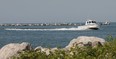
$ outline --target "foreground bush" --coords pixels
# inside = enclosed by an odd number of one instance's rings
[[[116,59],[116,39],[112,39],[114,40],[105,43],[104,46],[99,46],[99,45],[95,47],[91,47],[89,46],[80,48],[78,47],[73,48],[70,50],[64,50],[58,49],[60,50],[55,50],[54,52],[50,52],[49,56],[48,54],[47,56],[46,53],[41,51],[42,50],[33,51],[35,50],[29,51],[24,51],[18,54],[20,55],[17,57],[12,57],[12,59]]]

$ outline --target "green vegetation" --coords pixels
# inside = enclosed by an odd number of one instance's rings
[[[33,51],[35,50],[29,51],[24,51],[18,54],[20,55],[17,57],[12,57],[12,59],[116,59],[116,39],[110,37],[107,39],[112,39],[112,40],[105,43],[104,46],[90,47],[91,46],[81,48],[77,47],[73,48],[70,49],[72,50],[66,50],[68,51],[64,50],[60,50],[62,49],[56,50],[54,52],[50,52],[49,56],[48,54],[47,56],[46,53],[41,51],[42,50]]]

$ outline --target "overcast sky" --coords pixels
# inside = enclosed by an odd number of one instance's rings
[[[93,19],[97,21],[105,22],[105,20],[108,20],[112,22],[116,22],[116,0],[0,0],[0,23],[50,23],[59,22],[57,23],[62,22],[83,22],[87,20],[88,19]]]

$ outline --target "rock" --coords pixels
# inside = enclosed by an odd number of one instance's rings
[[[51,52],[54,52],[59,49],[56,47],[55,48],[51,48]]]
[[[44,48],[40,46],[37,47],[33,50],[37,51],[35,50],[40,50]]]
[[[50,54],[50,49],[48,48],[44,48],[40,46],[37,47],[33,50],[37,51],[40,50],[41,52],[45,52],[47,56],[48,55]]]
[[[71,42],[64,48],[69,49],[72,47],[79,46],[79,47],[88,46],[92,46],[93,47],[99,44],[99,45],[103,45],[105,42],[105,40],[101,38],[90,36],[91,37],[87,36],[81,36],[77,38],[72,40],[73,41],[69,41]]]
[[[20,44],[18,43],[11,43],[4,46],[0,49],[0,59],[9,59],[13,56],[17,54],[19,53],[17,52],[20,52],[24,50],[30,50],[31,48],[30,44],[26,42],[24,42]]]
[[[55,47],[56,48],[44,48],[40,46],[37,47],[33,50],[37,51],[40,50],[41,52],[45,52],[47,56],[48,54],[49,56],[50,52],[54,52],[56,52],[54,51],[59,49]]]

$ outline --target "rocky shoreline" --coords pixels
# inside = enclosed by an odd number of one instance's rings
[[[106,41],[104,41],[106,40],[101,38],[90,36],[80,36],[70,41],[70,43],[64,48],[60,48],[60,49],[56,47],[54,48],[46,48],[39,46],[35,48],[32,48],[31,44],[27,42],[17,43],[10,43],[4,46],[0,49],[0,59],[11,59],[12,56],[18,56],[18,53],[26,50],[32,50],[36,51],[37,50],[41,50],[41,51],[46,53],[47,56],[48,54],[49,56],[50,52],[54,52],[56,50],[61,50],[68,51],[66,50],[70,51],[71,48],[75,48],[75,46],[77,46],[81,48],[82,47],[88,46],[95,47],[98,45],[103,46]]]

